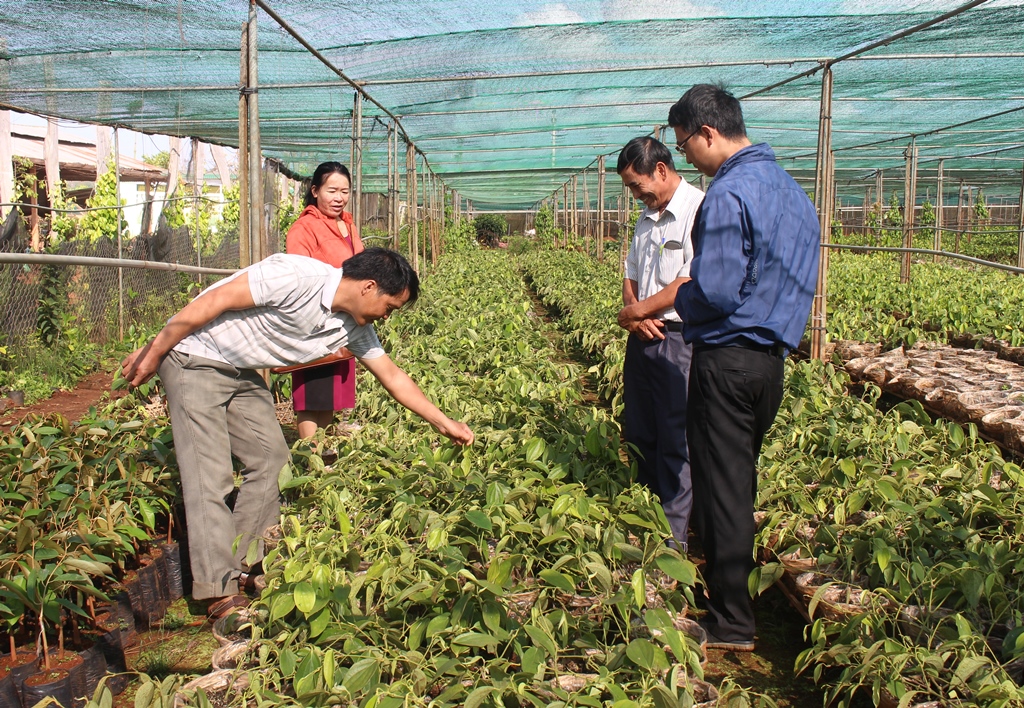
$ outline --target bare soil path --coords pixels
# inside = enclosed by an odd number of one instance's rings
[[[90,408],[120,397],[121,393],[117,391],[110,391],[114,373],[105,371],[96,371],[83,378],[74,389],[57,391],[49,398],[27,406],[6,409],[0,412],[0,428],[9,428],[33,414],[42,416],[58,412],[73,422],[79,420],[89,412]]]

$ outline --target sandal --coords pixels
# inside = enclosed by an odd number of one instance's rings
[[[255,572],[256,568],[248,572],[242,572],[238,577],[238,586],[240,592],[250,596],[254,596],[260,594],[262,587],[257,584],[257,580],[263,576],[262,572]]]
[[[246,607],[250,604],[250,600],[244,595],[231,595],[211,601],[208,607],[208,617],[211,621],[220,619],[241,608]]]

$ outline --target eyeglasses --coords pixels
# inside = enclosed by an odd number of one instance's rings
[[[675,150],[681,155],[685,155],[685,146],[689,139],[701,131],[701,127],[698,127],[695,131],[691,132],[686,138],[675,146]]]

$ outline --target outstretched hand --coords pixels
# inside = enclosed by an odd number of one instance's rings
[[[156,355],[152,350],[152,341],[146,345],[129,354],[121,363],[121,372],[123,377],[128,383],[130,387],[138,387],[150,379],[156,374],[162,360],[161,356]]]
[[[459,445],[470,445],[475,441],[475,436],[469,427],[464,423],[448,419],[446,424],[439,431],[455,443]]]

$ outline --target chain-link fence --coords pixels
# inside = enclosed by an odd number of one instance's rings
[[[96,239],[74,236],[64,241],[50,240],[50,218],[39,218],[35,240],[29,230],[26,215],[15,209],[9,213],[0,230],[0,253],[35,262],[11,262],[8,256],[0,264],[0,373],[8,372],[7,388],[18,388],[10,371],[50,371],[50,380],[57,379],[55,365],[78,366],[76,353],[97,352],[101,347],[124,339],[136,339],[138,332],[150,330],[165,321],[191,297],[224,274],[203,274],[159,269],[162,264],[233,270],[240,266],[237,226],[222,229],[215,248],[197,255],[194,231],[187,226],[172,228],[162,218],[154,232],[133,238],[123,238],[119,248],[116,238],[102,236]],[[134,262],[154,262],[148,267],[118,267],[114,264],[68,264],[69,257],[80,258],[123,259]],[[49,244],[42,253],[33,253],[32,242]]]

